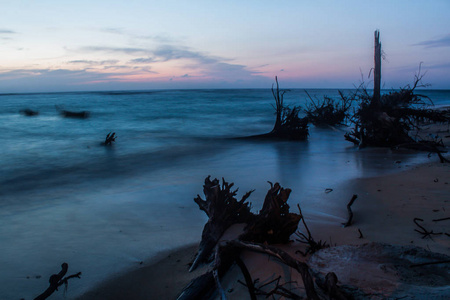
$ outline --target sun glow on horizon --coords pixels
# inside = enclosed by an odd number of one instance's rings
[[[375,8],[369,0],[359,1],[351,0],[343,7],[333,1],[320,1],[309,3],[288,0],[279,5],[270,1],[213,3],[197,0],[188,3],[162,3],[151,1],[120,1],[108,2],[100,0],[93,3],[82,0],[62,3],[51,0],[38,2],[26,1],[4,3],[4,10],[9,12],[0,28],[0,92],[25,91],[42,90],[66,90],[76,87],[81,90],[85,84],[94,89],[97,83],[99,90],[120,82],[120,88],[154,87],[164,83],[173,88],[181,86],[225,88],[240,87],[268,87],[277,74],[293,87],[353,87],[363,73],[367,76],[373,64],[373,31],[379,28],[386,58],[383,62],[382,79],[387,86],[399,86],[409,83],[421,61],[428,80],[435,88],[450,88],[450,55],[448,49],[450,45],[450,23],[447,13],[450,9],[450,2],[438,1],[424,5],[418,1],[383,1]],[[405,5],[409,7],[407,17],[403,14]]]

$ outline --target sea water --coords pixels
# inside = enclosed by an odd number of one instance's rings
[[[261,205],[268,187],[267,181],[278,182],[283,186],[293,188],[291,197],[292,205],[301,202],[303,209],[319,210],[327,204],[312,200],[325,189],[359,177],[380,175],[398,169],[396,161],[411,165],[428,160],[425,154],[406,151],[397,152],[386,149],[357,149],[342,137],[349,128],[318,128],[311,126],[309,139],[303,142],[287,141],[254,141],[234,138],[269,132],[274,124],[274,102],[270,89],[241,90],[175,90],[18,94],[0,94],[0,267],[0,299],[31,299],[46,289],[49,275],[58,272],[62,262],[69,262],[69,273],[83,271],[82,279],[71,279],[67,297],[73,298],[115,273],[134,267],[163,251],[199,241],[206,217],[192,200],[198,194],[202,195],[203,180],[208,175],[234,182],[241,195],[249,190],[256,189],[250,199],[255,213]],[[305,106],[309,99],[304,90],[290,90],[284,96],[285,104]],[[436,106],[450,105],[450,91],[426,90],[419,93],[429,96]],[[88,119],[62,118],[59,109],[91,112]],[[338,99],[338,90],[307,90],[315,100],[328,96]],[[101,145],[109,132],[116,132],[117,140],[110,148]],[[31,117],[24,116],[19,111],[26,108],[38,111],[39,115]],[[63,297],[61,292],[54,298]],[[344,94],[353,92],[345,89]]]

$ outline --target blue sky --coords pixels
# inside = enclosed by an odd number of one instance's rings
[[[421,62],[425,82],[431,84],[431,88],[450,88],[450,1],[403,1],[319,1],[267,1],[263,0],[233,1],[194,0],[186,1],[112,0],[80,1],[1,1],[0,32],[0,93],[15,92],[149,89],[184,88],[270,88],[276,74],[284,87],[299,88],[351,88],[362,80],[370,84],[371,79],[367,77],[373,64],[373,31],[379,28],[385,57],[382,68],[382,83],[385,88],[397,88],[412,82]]]

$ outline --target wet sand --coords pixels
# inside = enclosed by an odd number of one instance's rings
[[[426,228],[435,232],[448,232],[449,221],[432,222],[433,220],[450,217],[450,164],[437,162],[437,158],[432,162],[413,167],[398,173],[380,177],[356,179],[334,188],[332,192],[318,195],[331,204],[321,211],[302,211],[315,239],[324,240],[333,245],[356,245],[372,242],[381,242],[396,245],[414,245],[436,252],[450,255],[450,238],[444,234],[425,239],[414,229],[419,229],[413,222],[414,217],[425,220],[421,224]],[[175,299],[191,279],[205,272],[205,267],[193,273],[188,273],[188,264],[195,256],[196,244],[166,254],[164,258],[153,264],[144,263],[135,269],[105,282],[78,299]],[[294,281],[300,282],[298,275],[290,269],[263,255],[244,252],[243,256],[254,279],[259,277],[262,283],[280,275]],[[229,299],[245,299],[249,296],[245,288],[237,280],[244,281],[241,273],[235,268],[222,280]],[[359,195],[352,207],[354,213],[353,224],[345,229],[340,225],[347,220],[346,205],[353,194]],[[299,248],[304,250],[304,246],[296,241],[289,245],[280,246],[300,261],[306,259],[295,253]],[[299,285],[291,284],[290,288],[300,294],[304,292]],[[359,230],[363,233],[363,238],[360,238]],[[402,168],[402,162],[398,162],[398,166]]]

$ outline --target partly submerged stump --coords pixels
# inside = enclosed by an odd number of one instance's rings
[[[103,141],[102,145],[107,146],[111,146],[114,141],[115,143],[115,141],[117,137],[117,136],[114,132],[110,133],[112,132],[108,133],[106,137],[104,143]]]
[[[70,111],[62,109],[60,106],[56,105],[54,106],[61,115],[62,116],[66,118],[86,119],[90,116],[90,112],[88,111]]]
[[[39,112],[28,108],[20,110],[20,114],[21,113],[26,116],[35,116],[39,115]]]
[[[301,106],[295,106],[292,108],[284,105],[284,94],[289,90],[280,90],[277,78],[275,76],[276,86],[276,91],[272,85],[272,92],[275,102],[275,109],[276,119],[275,124],[271,132],[264,134],[251,136],[245,138],[258,139],[272,139],[295,140],[299,141],[306,140],[309,134],[308,125],[308,117],[300,118],[299,114],[301,110]]]

